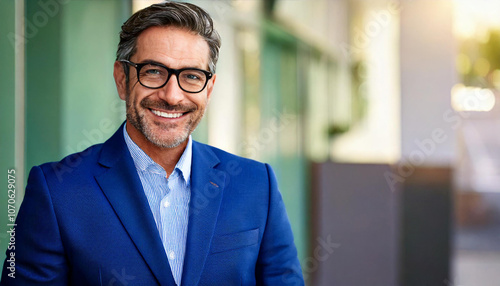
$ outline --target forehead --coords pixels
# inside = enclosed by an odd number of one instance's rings
[[[192,67],[207,68],[209,59],[209,48],[207,42],[199,35],[184,28],[172,27],[150,27],[141,33],[137,40],[136,52],[132,58],[137,62],[148,60],[153,60],[164,64],[172,68]]]

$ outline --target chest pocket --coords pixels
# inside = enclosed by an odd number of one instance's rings
[[[211,248],[210,253],[215,253],[233,250],[253,245],[258,243],[259,232],[259,228],[250,230],[221,236],[215,236],[213,239]]]

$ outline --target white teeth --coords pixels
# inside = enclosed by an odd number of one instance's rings
[[[155,110],[151,109],[151,110],[155,115],[160,116],[166,118],[178,118],[182,116],[184,114],[182,113],[168,113]]]

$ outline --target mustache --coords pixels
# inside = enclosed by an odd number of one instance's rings
[[[140,103],[141,107],[151,109],[158,109],[166,111],[176,112],[183,113],[195,111],[197,108],[194,104],[190,105],[180,104],[176,105],[172,105],[162,100],[153,100],[149,98],[144,98]]]

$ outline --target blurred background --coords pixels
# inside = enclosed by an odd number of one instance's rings
[[[498,285],[500,278],[500,167],[500,108],[498,104],[500,79],[500,1],[470,0],[199,0],[191,1],[210,12],[223,39],[215,88],[206,116],[194,134],[195,139],[240,155],[271,163],[276,172],[292,225],[307,285],[444,285],[449,286]],[[7,249],[7,169],[16,169],[17,206],[21,203],[27,175],[33,165],[56,160],[107,139],[125,119],[124,104],[117,95],[112,74],[120,26],[132,13],[157,1],[135,0],[0,0],[0,89],[2,189],[0,215],[0,248]]]

